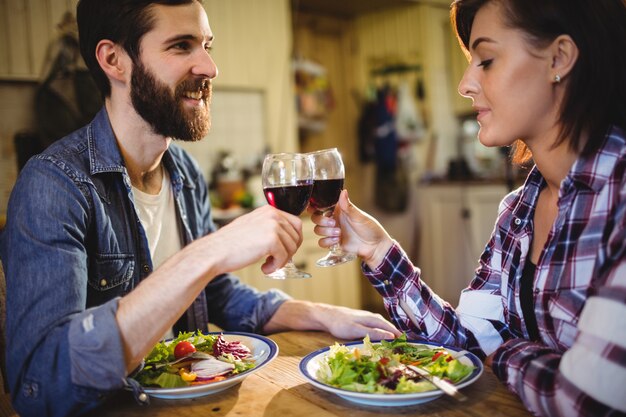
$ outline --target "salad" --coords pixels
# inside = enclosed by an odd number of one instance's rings
[[[207,334],[197,331],[196,333],[190,332],[181,332],[178,337],[172,340],[159,342],[144,359],[144,366],[132,377],[145,387],[174,388],[206,384],[223,380],[229,377],[256,367],[249,348],[238,341],[227,342],[221,333],[217,335]]]
[[[351,391],[380,394],[407,393],[417,393],[437,389],[434,385],[412,370],[407,365],[419,367],[434,375],[453,383],[458,383],[471,373],[475,367],[466,364],[453,357],[445,348],[418,344],[408,342],[405,333],[401,336],[391,341],[382,340],[378,343],[372,343],[367,335],[364,339],[362,348],[352,348],[336,343],[330,347],[328,354],[321,363],[316,376],[319,381],[334,387]]]

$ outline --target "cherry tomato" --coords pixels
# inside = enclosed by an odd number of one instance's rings
[[[175,358],[178,359],[187,356],[196,351],[195,347],[191,342],[187,341],[181,341],[175,346],[174,353]]]

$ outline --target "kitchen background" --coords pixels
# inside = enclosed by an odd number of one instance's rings
[[[378,219],[420,267],[427,283],[454,305],[462,288],[466,286],[493,225],[499,200],[524,174],[508,165],[502,152],[481,147],[475,139],[477,130],[469,101],[455,91],[466,64],[449,23],[449,0],[203,0],[216,41],[212,52],[221,73],[214,83],[213,130],[203,142],[183,145],[200,161],[213,191],[212,196],[217,221],[224,223],[264,201],[259,178],[259,165],[265,152],[306,151],[331,147],[340,148],[346,168],[346,185],[353,201]],[[0,227],[4,223],[8,198],[24,158],[49,142],[59,124],[55,111],[62,107],[78,121],[90,108],[99,106],[97,94],[84,94],[91,87],[82,77],[82,64],[75,54],[75,29],[72,18],[77,0],[4,0],[0,2]],[[236,273],[261,289],[277,286],[297,297],[382,311],[380,299],[360,275],[358,263],[322,269],[313,262],[326,252],[317,246],[310,221],[304,217],[305,241],[294,260],[314,275],[311,280],[279,282],[264,279],[257,264]]]

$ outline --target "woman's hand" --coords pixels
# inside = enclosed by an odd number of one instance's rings
[[[375,269],[382,261],[387,252],[394,242],[381,225],[371,216],[361,210],[349,201],[347,190],[343,190],[340,197],[334,213],[334,217],[325,217],[321,214],[310,209],[312,221],[316,224],[313,232],[322,237],[319,241],[320,247],[329,247],[336,243],[340,243],[343,250],[357,254],[370,268]]]

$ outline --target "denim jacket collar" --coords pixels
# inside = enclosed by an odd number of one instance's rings
[[[105,109],[104,105],[87,128],[87,132],[90,172],[91,176],[103,173],[118,172],[123,174],[126,187],[130,190],[131,186],[130,179],[128,176],[124,161],[117,143],[106,108]],[[163,157],[163,163],[170,176],[175,196],[179,196],[183,186],[194,190],[195,185],[189,175],[185,175],[185,169],[177,163],[170,153],[168,148]],[[98,190],[104,195],[103,190]]]
[[[107,172],[125,172],[125,165],[120,151],[105,107],[104,105],[87,128],[87,132],[90,172],[91,175]]]

